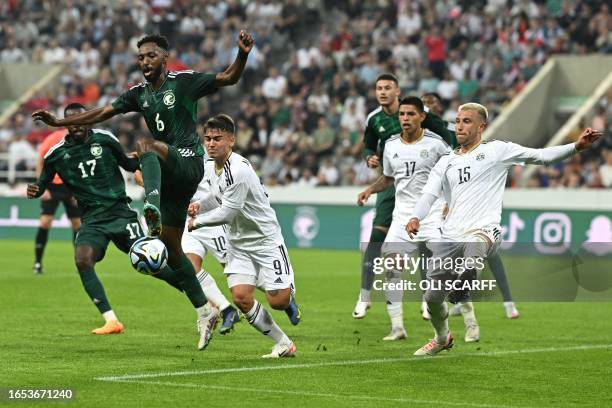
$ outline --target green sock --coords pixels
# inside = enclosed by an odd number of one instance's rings
[[[145,201],[156,206],[159,210],[160,206],[161,188],[161,167],[157,155],[153,152],[147,152],[141,156],[140,161],[145,192]]]
[[[497,285],[502,293],[503,301],[507,302],[512,301],[512,297],[507,278],[504,266],[499,253],[495,253],[495,254],[487,259],[490,268],[497,282]]]
[[[200,284],[196,276],[196,272],[193,266],[184,253],[182,255],[178,262],[174,264],[169,264],[174,271],[177,277],[181,287],[195,308],[202,307],[207,303],[207,299],[203,292]]]
[[[182,288],[177,274],[169,267],[165,267],[160,271],[152,276],[156,278],[164,281],[175,288],[181,292],[183,292],[183,288]]]
[[[387,234],[378,228],[373,228],[368,245],[363,257],[361,281],[361,301],[370,301],[370,293],[372,289],[374,278],[373,266],[374,258],[381,256],[381,248]]]
[[[87,293],[94,304],[98,309],[100,313],[104,313],[112,309],[106,296],[104,289],[93,268],[90,269],[79,271],[79,276],[82,282],[84,288]]]

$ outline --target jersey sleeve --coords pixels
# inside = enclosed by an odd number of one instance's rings
[[[443,185],[444,172],[446,164],[446,160],[443,158],[441,158],[432,169],[430,173],[427,181],[422,191],[424,194],[428,193],[438,198],[442,195]]]
[[[457,142],[456,137],[454,130],[454,126],[450,125],[440,117],[430,112],[427,112],[425,120],[421,123],[423,128],[428,129],[442,137],[445,141],[447,143],[453,148],[457,146]]]
[[[548,164],[565,159],[576,153],[575,145],[573,144],[537,149],[525,147],[515,143],[496,141],[500,146],[495,149],[499,151],[501,161],[507,166],[529,164]]]
[[[106,143],[111,149],[111,151],[117,162],[121,167],[130,172],[136,171],[139,167],[139,162],[138,158],[134,157],[128,157],[125,152],[119,141],[113,134],[109,132],[104,133],[107,137]]]
[[[212,73],[204,73],[194,72],[180,75],[179,78],[186,95],[192,100],[196,100],[213,93],[217,91],[218,88],[216,84],[216,74]]]
[[[138,87],[136,86],[127,91],[122,94],[114,101],[112,103],[113,108],[120,113],[135,112],[139,112],[140,108],[138,104],[138,98],[137,91]]]
[[[232,182],[230,186],[227,187],[223,194],[222,201],[222,206],[226,206],[235,209],[239,210],[243,208],[249,189],[249,176],[248,171],[251,170],[249,166],[240,164],[237,166],[230,167],[229,173],[227,174]]]
[[[374,132],[369,120],[367,119],[364,134],[364,144],[363,157],[367,159],[368,156],[372,155],[377,154],[378,146],[378,142],[379,142],[377,134]]]
[[[41,173],[36,183],[38,185],[39,189],[36,197],[40,197],[45,191],[47,187],[56,174],[55,166],[53,164],[50,160],[45,159]]]
[[[387,147],[384,151],[383,158],[383,174],[388,177],[394,177],[394,172],[391,165],[391,154],[390,150],[393,150]]]

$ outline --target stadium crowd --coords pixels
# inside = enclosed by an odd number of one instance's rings
[[[252,160],[266,185],[364,185],[377,176],[361,158],[361,142],[366,114],[377,106],[373,84],[379,74],[392,71],[397,75],[404,95],[437,92],[445,103],[444,120],[453,121],[459,103],[475,100],[489,107],[493,116],[524,87],[551,54],[562,53],[612,52],[612,16],[606,1],[482,0],[399,1],[265,0],[149,0],[100,3],[83,0],[7,0],[0,4],[0,63],[36,62],[63,65],[59,88],[37,93],[0,130],[0,151],[26,158],[34,156],[36,147],[52,129],[30,120],[29,113],[41,107],[61,114],[61,107],[76,101],[93,108],[110,102],[126,88],[143,80],[134,56],[135,43],[144,33],[159,32],[168,38],[172,47],[168,68],[172,70],[222,71],[236,55],[236,31],[244,27],[253,32],[257,41],[240,84],[204,100],[198,112],[201,123],[212,114],[226,111],[237,117],[237,150]],[[612,148],[608,137],[594,153],[575,157],[571,162],[541,169],[529,182],[530,186],[569,187],[612,187]],[[131,151],[136,139],[147,135],[146,127],[138,115],[126,115],[105,123]],[[610,130],[612,126],[612,89],[600,102],[590,127]],[[33,168],[34,161],[22,160],[19,169]],[[509,183],[514,186],[521,170],[515,170]]]

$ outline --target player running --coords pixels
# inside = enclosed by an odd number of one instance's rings
[[[33,268],[33,274],[38,275],[43,273],[43,255],[47,243],[49,231],[52,225],[55,213],[61,201],[64,207],[65,212],[70,221],[73,234],[73,244],[80,226],[80,212],[76,202],[73,196],[63,183],[61,178],[57,174],[48,186],[46,191],[41,197],[41,210],[40,221],[35,240],[35,262]],[[62,140],[68,132],[67,129],[61,129],[52,133],[46,137],[39,147],[39,154],[36,166],[36,176],[40,177],[44,162],[44,157],[50,149]]]
[[[32,116],[52,126],[85,125],[102,122],[118,114],[130,112],[141,112],[154,139],[143,139],[138,142],[138,152],[145,190],[145,201],[144,214],[150,235],[159,235],[169,252],[168,264],[180,277],[182,286],[199,313],[198,325],[202,338],[198,348],[205,349],[211,331],[219,313],[217,308],[205,308],[207,300],[200,286],[193,266],[181,249],[181,239],[190,200],[203,176],[203,149],[196,131],[197,109],[198,99],[215,92],[218,88],[234,84],[239,80],[254,42],[251,34],[241,31],[238,38],[239,51],[235,60],[225,71],[217,74],[188,71],[169,72],[166,67],[169,54],[168,40],[162,35],[147,35],[138,41],[138,62],[145,81],[132,87],[117,98],[112,104],[85,112],[68,119],[58,120],[49,112],[42,110],[34,112]]]
[[[419,249],[421,253],[428,253],[425,242],[439,239],[439,230],[442,220],[442,210],[445,200],[439,200],[429,213],[424,221],[426,231],[417,239],[408,238],[405,228],[410,215],[431,170],[439,158],[451,151],[448,145],[439,135],[420,127],[426,116],[422,100],[416,97],[405,97],[399,104],[399,122],[402,129],[400,134],[392,137],[386,141],[383,158],[383,175],[373,184],[358,195],[358,205],[362,206],[372,194],[383,191],[392,185],[395,186],[395,203],[391,225],[382,248],[383,256],[393,256],[397,254],[412,254]],[[402,300],[403,291],[385,290],[388,311],[391,319],[391,333],[382,339],[390,341],[405,339],[407,335],[403,323]],[[400,282],[402,270],[397,268],[387,272],[387,282]]]
[[[497,252],[501,239],[501,229],[499,224],[501,219],[502,201],[508,170],[514,164],[550,164],[570,157],[580,151],[590,148],[603,133],[587,127],[576,143],[540,149],[527,148],[514,143],[499,141],[482,142],[481,137],[487,125],[488,113],[485,107],[475,102],[460,106],[456,121],[456,134],[460,147],[440,159],[431,172],[421,197],[415,207],[406,229],[410,237],[418,236],[421,227],[420,222],[426,217],[435,201],[444,194],[450,208],[442,227],[442,241],[434,247],[435,259],[483,259]],[[434,355],[453,346],[453,337],[448,328],[448,310],[444,301],[449,293],[442,284],[442,289],[428,289],[425,295],[430,312],[435,334],[434,338],[413,354],[419,356]],[[478,270],[470,268],[461,274],[440,268],[428,271],[428,279],[442,283],[459,279],[470,280],[476,277]]]
[[[296,354],[296,346],[280,328],[269,313],[253,296],[256,287],[264,288],[268,303],[273,309],[285,311],[294,325],[301,319],[301,312],[293,300],[294,288],[294,275],[280,227],[265,190],[250,163],[243,157],[231,151],[235,141],[235,128],[233,120],[229,116],[220,114],[209,119],[205,126],[205,147],[210,158],[205,165],[205,179],[213,196],[220,206],[202,214],[198,214],[205,206],[200,201],[190,204],[189,214],[196,217],[189,220],[188,230],[228,224],[227,262],[225,272],[234,302],[243,313],[250,324],[263,334],[272,338],[275,343],[271,353],[262,357],[267,358],[292,357]]]
[[[111,307],[103,287],[94,270],[95,264],[103,259],[110,240],[120,250],[127,253],[134,242],[143,236],[136,212],[131,209],[125,190],[125,183],[119,166],[133,173],[138,167],[138,158],[126,156],[117,138],[110,132],[88,126],[69,125],[67,136],[49,150],[45,157],[41,175],[37,183],[28,185],[27,192],[28,199],[39,197],[56,174],[59,174],[67,187],[75,196],[82,214],[82,224],[76,239],[75,260],[79,275],[85,290],[102,315],[106,322],[104,326],[93,330],[92,334],[113,334],[123,332],[124,328]],[[153,276],[162,279],[180,291],[184,290],[176,274],[167,268]],[[82,113],[85,109],[82,104],[74,103],[65,107],[65,117],[70,117]],[[210,337],[207,333],[200,341],[207,344]]]

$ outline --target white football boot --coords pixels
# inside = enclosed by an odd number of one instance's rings
[[[202,315],[197,319],[197,328],[200,334],[200,338],[198,344],[198,350],[204,350],[208,345],[212,337],[214,329],[216,326],[217,322],[220,312],[215,306],[211,306],[209,301],[204,307],[204,311]]]
[[[389,335],[386,336],[382,339],[385,341],[393,341],[402,340],[407,338],[407,334],[404,328],[402,327],[393,327]]]
[[[367,313],[367,311],[370,307],[371,306],[370,302],[365,302],[361,300],[361,295],[358,299],[358,300],[352,313],[352,317],[356,319],[361,319],[365,317]]]
[[[296,345],[292,342],[287,343],[278,343],[274,345],[270,354],[263,355],[262,358],[268,359],[272,358],[291,357],[295,357],[297,350]]]
[[[520,315],[518,311],[514,302],[504,302],[503,304],[505,309],[506,317],[509,319],[517,319]]]

